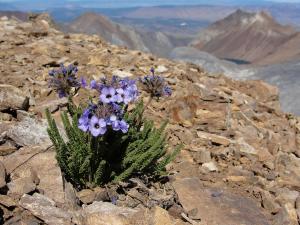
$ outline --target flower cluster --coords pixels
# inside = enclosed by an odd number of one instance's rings
[[[163,77],[156,75],[155,74],[154,68],[153,68],[149,71],[151,71],[151,75],[144,76],[144,77],[140,79],[140,81],[143,85],[146,92],[150,93],[151,97],[155,97],[159,98],[165,96],[171,96],[172,92],[171,88],[168,86],[167,85]]]
[[[76,76],[78,71],[77,67],[73,65],[72,64],[66,67],[62,64],[61,64],[59,69],[49,71],[49,75],[51,78],[49,81],[49,87],[53,88],[58,94],[60,98],[69,96],[71,93],[72,88],[74,88],[78,89],[81,85]]]
[[[93,89],[97,90],[99,93],[99,100],[97,104],[91,104],[83,113],[79,120],[79,127],[82,131],[87,132],[89,131],[94,137],[98,137],[100,135],[104,135],[109,128],[115,131],[122,131],[123,133],[127,133],[129,126],[123,118],[124,113],[123,108],[128,104],[136,99],[138,95],[137,87],[134,80],[127,79],[119,79],[118,77],[114,76],[111,81],[106,80],[108,79],[103,79],[99,82],[91,81],[90,86]]]
[[[94,80],[91,81],[90,86],[93,89],[97,90],[100,94],[100,101],[107,104],[110,103],[126,104],[126,105],[133,101],[137,99],[138,95],[138,91],[135,80],[131,80],[127,78],[123,79],[118,78],[117,76],[113,76],[111,80],[112,81],[108,81],[106,78],[100,79],[102,80],[98,83]]]

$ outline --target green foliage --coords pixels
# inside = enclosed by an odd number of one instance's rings
[[[67,138],[63,138],[57,127],[56,123],[47,109],[46,113],[49,125],[48,134],[56,149],[58,162],[66,178],[79,188],[94,185],[101,185],[110,182],[116,182],[121,181],[133,176],[145,175],[150,176],[156,176],[164,173],[166,165],[174,159],[182,147],[178,146],[171,154],[167,154],[166,149],[167,147],[166,138],[164,131],[168,122],[164,122],[159,128],[155,128],[154,123],[143,118],[144,105],[141,100],[132,111],[126,113],[124,118],[130,126],[126,134],[110,130],[103,136],[93,137],[88,133],[81,131],[78,127],[78,119],[82,113],[82,109],[72,104],[72,116],[66,112],[61,113],[61,117]]]

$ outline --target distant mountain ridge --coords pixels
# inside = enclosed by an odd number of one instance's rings
[[[127,48],[138,50],[155,54],[159,56],[168,56],[169,52],[171,52],[175,45],[182,44],[182,45],[187,44],[192,39],[175,38],[171,35],[161,32],[150,32],[139,30],[127,25],[117,23],[112,21],[106,17],[100,14],[89,12],[90,13],[85,13],[69,24],[65,26],[66,30],[71,32],[91,34],[95,34],[99,35],[109,42],[113,44],[124,46],[129,47]]]
[[[210,53],[220,58],[234,59],[248,61],[257,64],[261,64],[280,63],[284,61],[294,60],[299,55],[300,49],[296,47],[300,41],[299,34],[295,29],[290,26],[285,26],[280,24],[273,19],[272,16],[265,12],[251,13],[240,10],[237,11],[223,19],[214,23],[204,30],[200,32],[196,40],[194,40],[190,45],[202,51]],[[286,51],[287,47],[294,50],[290,51]]]

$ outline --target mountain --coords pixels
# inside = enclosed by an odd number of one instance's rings
[[[120,24],[115,23],[110,20],[106,17],[99,14],[93,13],[85,13],[76,19],[68,26],[70,31],[78,33],[96,34],[99,35],[109,42],[113,44],[121,45],[126,46],[132,49],[139,49],[144,51],[149,52],[149,50],[144,44],[139,34],[133,29]]]
[[[240,60],[251,63],[258,64],[263,64],[278,63],[295,59],[299,55],[300,51],[297,44],[300,42],[299,38],[299,34],[295,29],[290,26],[285,26],[278,23],[266,12],[251,13],[240,10],[237,11],[223,19],[216,22],[211,25],[206,29],[200,32],[197,38],[190,45],[202,51],[210,53],[220,58],[232,60]],[[285,51],[284,55],[279,52]]]
[[[162,32],[152,32],[140,29],[137,29],[130,26],[118,23],[112,21],[106,17],[100,14],[89,12],[91,13],[85,13],[66,26],[65,27],[68,31],[78,33],[95,34],[99,35],[109,42],[113,44],[124,46],[129,48],[146,52],[150,52],[159,56],[167,56],[172,49],[176,46],[181,45],[186,45],[193,39],[188,36],[182,36],[169,34]]]

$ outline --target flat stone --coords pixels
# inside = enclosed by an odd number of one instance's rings
[[[179,201],[187,213],[188,212],[197,209],[198,216],[203,224],[216,225],[231,225],[235,224],[252,225],[267,225],[271,224],[268,220],[262,209],[257,206],[252,200],[224,190],[217,189],[201,188],[201,182],[196,178],[186,178],[177,180],[172,183],[178,195]]]
[[[155,70],[155,72],[159,73],[163,73],[168,71],[168,68],[167,67],[163,65],[159,65]]]
[[[18,150],[17,149],[15,146],[5,145],[1,145],[0,148],[0,156],[5,156],[10,154]]]
[[[243,176],[228,176],[226,179],[227,181],[232,182],[246,182],[247,181],[247,177]]]
[[[107,202],[94,202],[93,204],[86,206],[84,206],[82,216],[83,214],[84,220],[84,224],[87,225],[127,225],[132,224],[128,221],[139,211],[129,208],[121,207],[119,207]]]
[[[5,195],[0,195],[0,204],[3,205],[8,208],[11,207],[13,207],[17,205],[17,202],[9,196]]]
[[[197,131],[197,133],[198,137],[203,139],[211,141],[213,143],[214,143],[225,146],[225,147],[230,145],[232,142],[233,141],[225,137],[218,135],[204,132],[200,131]]]
[[[26,194],[22,196],[22,197],[19,203],[21,207],[22,207],[28,210],[35,216],[42,220],[47,224],[52,225],[72,225],[71,220],[72,218],[70,214],[66,211],[60,208],[55,207],[55,202],[49,198],[40,194],[36,193],[32,196]]]
[[[114,75],[118,76],[122,78],[131,77],[133,76],[133,74],[129,72],[118,70],[114,70],[113,72],[113,76]]]
[[[48,135],[47,130],[47,125],[48,127],[46,120],[40,120],[29,117],[24,117],[21,121],[17,123],[12,127],[8,130],[7,135],[10,138],[20,146],[27,146],[43,144],[48,146],[51,145],[51,142]]]
[[[247,154],[256,155],[258,154],[258,151],[252,146],[246,142],[242,139],[239,139],[236,143],[237,146],[239,151]]]
[[[199,150],[197,156],[197,163],[207,163],[211,161],[211,152],[209,150],[203,149],[204,150]]]
[[[202,164],[202,167],[206,169],[211,172],[218,171],[218,169],[214,162],[210,162]]]
[[[57,163],[56,158],[56,154],[53,150],[48,152],[45,152],[37,155],[33,158],[27,163],[17,169],[14,173],[12,177],[17,176],[24,176],[34,171],[36,175],[39,179],[38,189],[43,191],[43,194],[57,202],[64,203],[65,201],[64,197],[65,197],[63,186],[63,181],[61,172],[60,168]]]
[[[11,85],[5,84],[0,84],[0,111],[11,109],[10,110],[24,109],[28,109],[29,105],[29,98],[25,96],[23,92],[19,89],[18,88]]]
[[[157,225],[173,225],[174,223],[173,219],[171,217],[168,212],[160,207],[156,206],[155,206],[152,213],[152,223],[150,224]]]
[[[2,162],[4,165],[6,169],[7,174],[9,174],[11,173],[17,168],[23,164],[35,155],[40,153],[45,150],[43,147],[39,146],[32,146],[28,147],[25,147],[20,149],[12,154],[5,156]]]
[[[9,183],[7,185],[9,189],[9,195],[16,195],[20,197],[24,194],[30,193],[36,189],[36,184],[34,184],[31,177],[22,177],[24,178],[20,178],[16,179]]]

